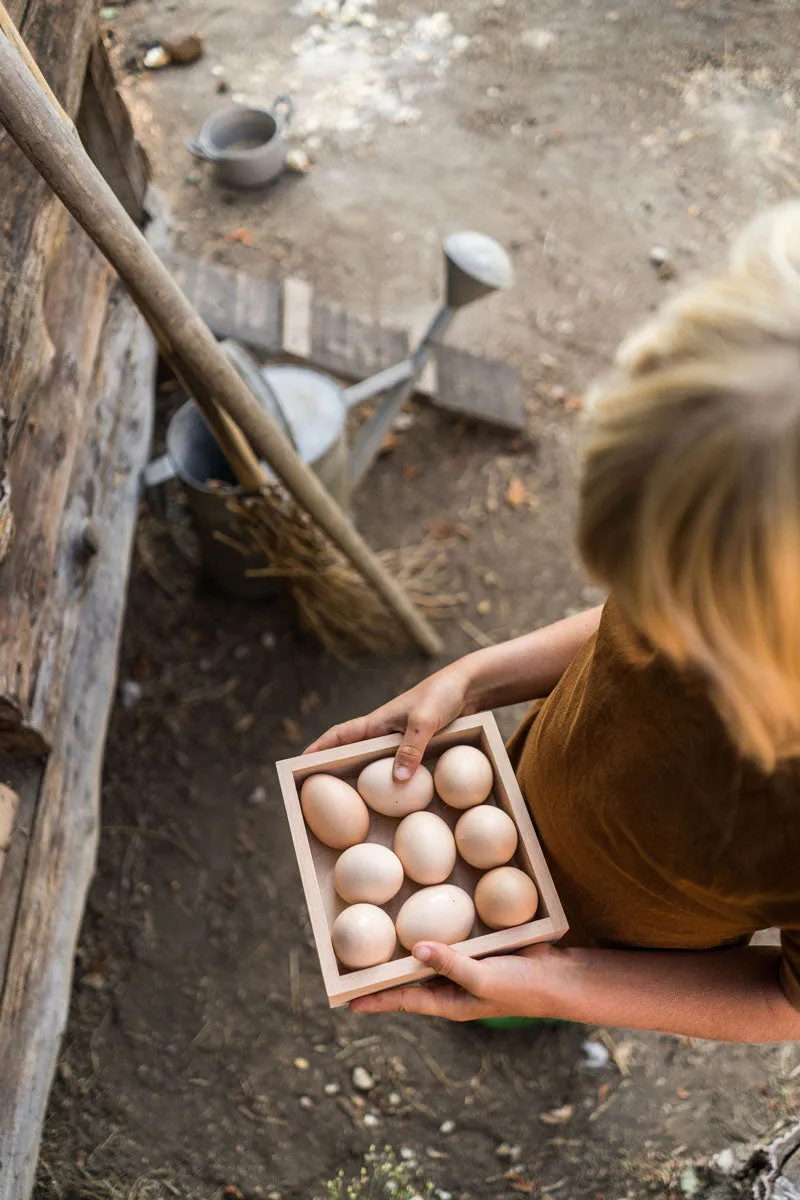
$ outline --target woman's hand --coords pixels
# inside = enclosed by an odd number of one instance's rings
[[[413,954],[417,960],[433,967],[442,978],[429,984],[398,987],[353,1000],[349,1006],[354,1012],[371,1013],[398,1011],[419,1013],[459,1021],[467,1021],[500,1016],[556,1016],[555,985],[565,953],[547,945],[532,946],[513,954],[479,960],[470,958],[445,945],[434,943],[422,943],[414,947]]]
[[[405,735],[395,757],[394,776],[398,781],[409,780],[419,766],[432,736],[461,715],[478,711],[470,699],[470,677],[462,659],[434,674],[387,704],[364,716],[333,727],[307,748],[306,753],[328,749],[395,732]]]

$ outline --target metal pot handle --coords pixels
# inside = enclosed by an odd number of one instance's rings
[[[210,162],[218,162],[220,155],[196,139],[192,139],[185,142],[186,147],[192,155],[199,159]]]
[[[280,94],[275,100],[270,111],[270,115],[275,119],[278,133],[283,133],[290,123],[294,110],[294,104],[289,95],[285,94]],[[279,110],[280,107],[285,111],[281,114]]]
[[[141,475],[143,493],[149,507],[155,515],[164,518],[165,514],[164,496],[162,491],[163,485],[177,477],[174,464],[170,456],[166,454],[148,463]]]

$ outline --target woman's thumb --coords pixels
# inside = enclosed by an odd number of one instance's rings
[[[431,737],[435,731],[434,724],[422,721],[417,721],[408,724],[402,744],[398,749],[395,756],[393,772],[394,779],[399,782],[406,782],[412,777],[421,762]]]

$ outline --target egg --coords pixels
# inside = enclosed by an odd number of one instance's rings
[[[422,888],[407,899],[397,915],[396,924],[397,935],[402,945],[410,951],[418,941],[427,940],[451,944],[463,941],[470,935],[475,919],[475,907],[471,898],[463,889],[451,884],[442,884],[435,886]]]
[[[358,792],[370,808],[383,815],[401,818],[412,812],[423,810],[430,804],[434,793],[433,778],[425,766],[419,766],[411,779],[405,782],[396,782],[393,777],[394,757],[386,757],[368,764],[360,773],[357,782]]]
[[[442,883],[452,872],[457,856],[455,839],[449,827],[443,819],[433,813],[423,811],[410,814],[399,823],[394,838],[394,851],[408,876],[417,883],[427,885]]]
[[[517,830],[511,817],[495,805],[482,805],[468,810],[459,819],[455,828],[455,841],[459,854],[470,865],[485,870],[507,863],[516,851],[518,840]]]
[[[394,952],[396,941],[395,927],[390,917],[383,909],[369,903],[357,903],[345,909],[336,919],[331,930],[331,935],[334,951],[341,962],[349,968],[359,969],[387,962]]]
[[[490,794],[493,784],[493,767],[487,756],[474,746],[466,745],[456,745],[445,751],[439,758],[434,771],[434,780],[437,793],[446,804],[457,809],[467,809],[482,803]]]
[[[536,887],[528,875],[515,867],[501,866],[490,871],[481,877],[475,891],[475,904],[479,915],[486,925],[493,929],[511,928],[531,920],[535,914],[538,904],[538,895]]]
[[[378,905],[388,902],[401,888],[404,877],[403,866],[398,856],[387,847],[373,843],[363,843],[346,849],[336,861],[333,876],[334,886],[341,898],[351,905],[360,902]]]
[[[356,790],[346,782],[332,775],[318,774],[307,778],[301,786],[300,798],[303,814],[309,827],[318,839],[326,845],[335,849],[344,849],[362,842],[367,834],[369,826],[369,811]]]

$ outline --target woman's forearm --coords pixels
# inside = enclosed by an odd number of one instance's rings
[[[778,983],[779,951],[768,948],[738,948],[703,952],[623,951],[578,949],[561,951],[565,958],[553,976],[556,994],[552,1000],[556,1015],[579,1022],[650,1030],[724,1041],[752,1043],[800,1040],[800,1013],[787,1000]]]
[[[474,709],[498,707],[547,696],[557,684],[569,664],[588,639],[598,628],[602,607],[597,607],[502,644],[477,651],[467,656],[458,665],[468,673],[468,701]]]

